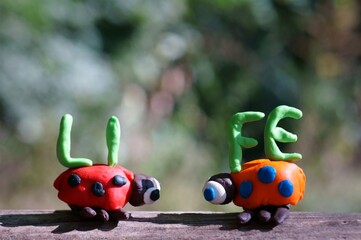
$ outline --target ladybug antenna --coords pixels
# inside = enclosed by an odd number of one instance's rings
[[[71,146],[71,131],[73,119],[71,115],[69,114],[65,114],[62,118],[61,120],[59,134],[57,142],[57,157],[59,162],[64,166],[68,168],[73,168],[85,166],[91,166],[92,164],[92,160],[84,158],[73,158],[70,156]]]
[[[242,136],[242,128],[244,123],[250,122],[257,121],[263,118],[265,114],[261,112],[240,112],[242,113],[237,113],[231,118],[229,139],[230,145],[229,162],[232,173],[240,172],[242,168],[242,147],[246,148],[250,148],[255,147],[258,143],[256,139],[245,137]]]
[[[120,127],[119,120],[114,116],[112,116],[109,120],[107,125],[106,132],[106,141],[108,149],[108,165],[112,167],[116,166],[118,162],[119,138],[120,140]]]
[[[282,119],[287,117],[295,119],[299,119],[302,117],[302,113],[298,108],[291,107],[284,105],[282,105],[275,108],[269,115],[265,128],[264,133],[265,153],[267,157],[271,160],[293,161],[302,159],[302,155],[298,153],[285,153],[281,152],[277,145],[276,141],[284,143],[293,142],[297,142],[297,135],[291,133],[280,127],[277,127],[278,122]]]

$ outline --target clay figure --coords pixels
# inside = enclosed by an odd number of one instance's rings
[[[293,162],[302,158],[301,154],[297,153],[283,153],[278,147],[276,142],[280,142],[284,143],[297,141],[297,136],[276,125],[283,118],[289,118],[298,119],[302,117],[302,112],[295,108],[283,105],[274,109],[269,115],[264,132],[265,153],[267,158],[253,160],[242,164],[242,148],[250,148],[255,146],[259,143],[255,139],[242,136],[242,128],[245,123],[261,120],[265,115],[261,112],[243,112],[235,114],[231,120],[229,136],[230,138],[230,150],[229,157],[231,172],[217,174],[211,177],[204,186],[203,191],[204,198],[208,201],[214,204],[229,204],[232,200],[235,205],[240,206],[245,210],[238,215],[238,220],[240,224],[245,224],[254,218],[263,223],[281,224],[289,215],[289,205],[295,205],[303,198],[305,189],[306,179],[304,171]]]
[[[108,164],[93,164],[92,160],[84,158],[73,158],[70,156],[71,144],[71,140],[70,136],[73,119],[71,115],[65,114],[61,120],[59,135],[57,143],[57,157],[60,163],[69,169],[60,174],[54,183],[54,187],[58,190],[58,197],[69,205],[71,209],[85,218],[106,221],[116,221],[130,218],[130,214],[122,209],[128,202],[134,206],[140,206],[146,204],[150,204],[156,201],[160,198],[160,184],[155,178],[142,174],[135,174],[126,168],[117,165],[120,133],[120,127],[118,119],[114,116],[109,119],[106,131],[106,139],[108,150]]]

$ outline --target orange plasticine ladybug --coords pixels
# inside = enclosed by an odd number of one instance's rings
[[[287,117],[297,119],[302,118],[302,112],[295,108],[283,105],[274,109],[270,114],[267,120],[264,133],[265,151],[267,159],[258,159],[242,164],[242,147],[249,148],[256,146],[259,143],[254,139],[241,136],[241,131],[244,123],[261,120],[265,115],[261,112],[244,112],[235,114],[231,119],[230,132],[230,155],[229,159],[230,163],[231,173],[222,173],[212,176],[206,183],[203,189],[204,198],[208,201],[214,204],[227,204],[233,201],[235,205],[243,207],[244,211],[238,215],[238,221],[242,224],[248,223],[253,218],[257,218],[262,222],[272,222],[275,224],[281,224],[289,215],[289,205],[296,205],[303,197],[305,189],[306,179],[304,171],[292,162],[302,158],[301,154],[297,153],[282,153],[278,147],[276,141],[284,143],[297,141],[297,136],[277,126],[278,122],[282,119]]]
[[[140,206],[144,204],[150,204],[158,200],[160,196],[160,184],[155,178],[140,174],[135,174],[123,167],[117,165],[120,131],[119,120],[115,117],[111,117],[108,122],[106,133],[106,137],[108,149],[108,165],[102,164],[93,164],[90,159],[82,158],[73,158],[70,156],[71,142],[70,137],[72,122],[72,116],[67,114],[63,116],[60,126],[60,130],[57,145],[57,156],[60,163],[69,169],[62,173],[54,182],[54,187],[59,191],[58,197],[69,205],[71,209],[86,218],[91,218],[106,221],[111,220],[116,221],[129,218],[129,214],[121,209],[129,202],[132,206]]]

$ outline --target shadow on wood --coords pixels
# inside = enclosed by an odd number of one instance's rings
[[[63,210],[61,211],[55,211],[51,213],[26,214],[16,214],[0,215],[0,224],[5,227],[18,227],[22,226],[47,227],[53,226],[58,227],[51,232],[59,234],[74,231],[91,231],[97,229],[103,231],[110,231],[118,226],[118,222],[105,222],[90,220],[84,220],[70,211]],[[266,225],[262,225],[256,222],[251,223],[243,226],[238,224],[236,221],[236,217],[238,213],[188,213],[160,213],[152,217],[132,217],[125,221],[132,222],[162,224],[180,224],[190,226],[197,226],[220,225],[220,230],[230,230],[237,229],[241,231],[247,231],[255,229],[263,231],[271,231],[275,226],[270,224]]]
[[[23,226],[46,227],[56,226],[58,227],[51,232],[59,234],[74,231],[72,230],[83,231],[91,231],[97,229],[103,231],[109,231],[117,227],[118,222],[107,222],[89,221],[85,221],[75,215],[70,211],[55,211],[51,213],[24,214],[16,214],[0,215],[0,221],[1,225],[5,227],[19,227]]]
[[[149,222],[159,224],[180,224],[190,226],[199,226],[220,225],[219,230],[232,230],[236,229],[240,231],[247,231],[257,229],[265,232],[270,231],[276,226],[272,224],[261,224],[255,221],[253,221],[248,224],[244,225],[240,225],[237,221],[237,215],[240,213],[159,213],[158,215],[152,218],[141,218],[133,217],[128,221]]]

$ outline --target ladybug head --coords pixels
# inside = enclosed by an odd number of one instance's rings
[[[208,180],[204,186],[203,191],[204,198],[208,201],[214,204],[219,204],[221,205],[230,203],[233,199],[236,194],[236,189],[232,181],[231,176],[229,173],[221,173],[213,176]]]
[[[140,206],[146,204],[150,204],[156,201],[160,198],[160,184],[155,178],[147,176],[143,174],[136,174],[134,175],[134,179],[132,182],[132,193],[130,198],[129,203],[134,206]]]

